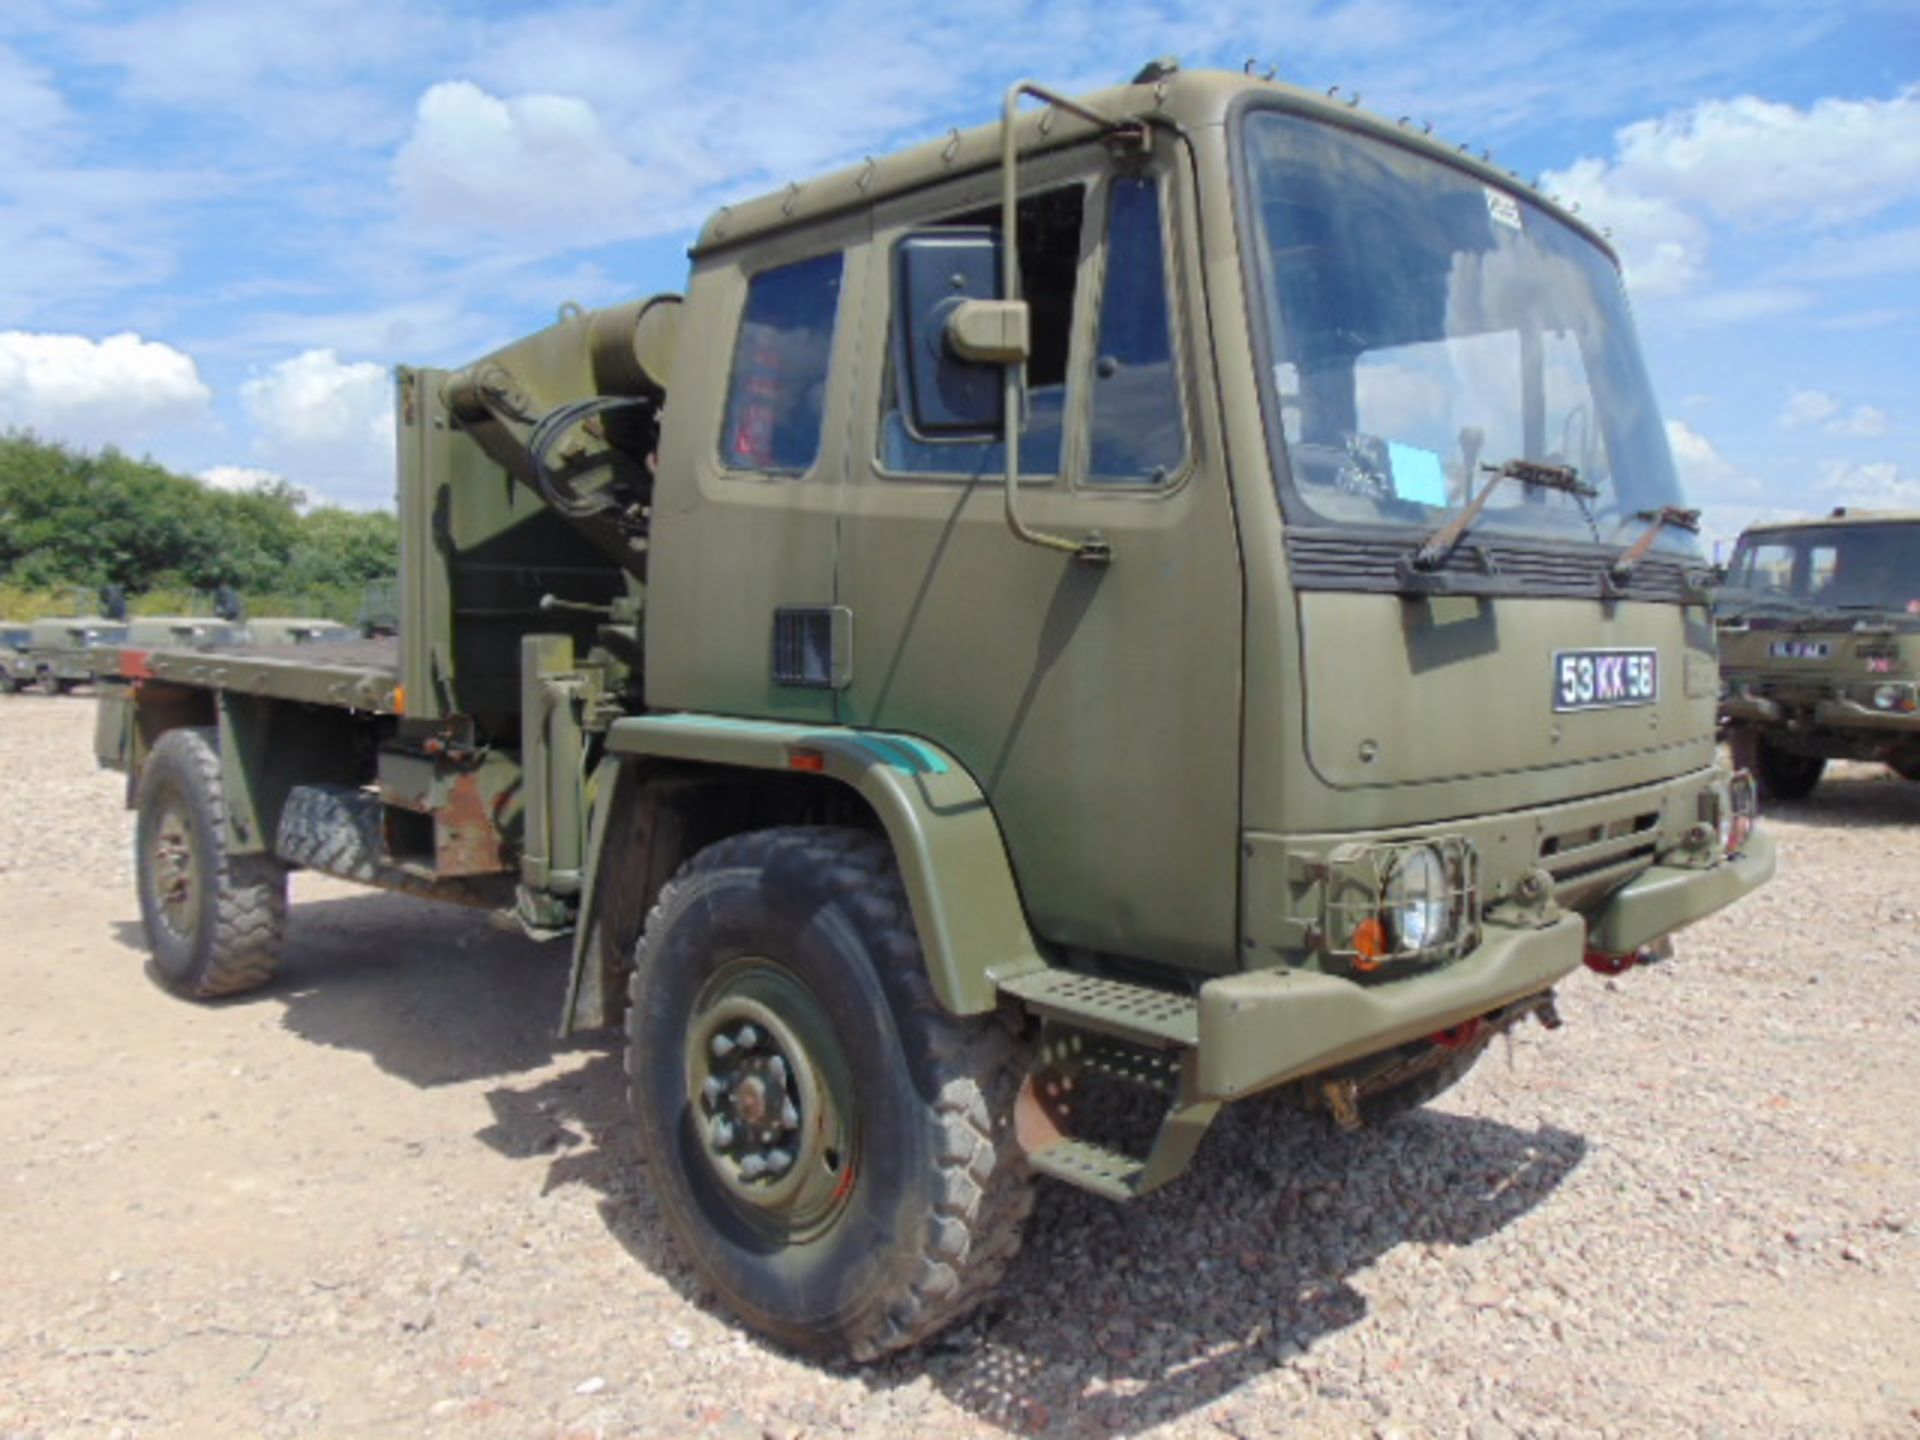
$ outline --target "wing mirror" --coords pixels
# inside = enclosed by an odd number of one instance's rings
[[[898,249],[900,306],[899,369],[909,427],[918,439],[991,440],[999,437],[1005,422],[1006,367],[1023,365],[1028,355],[1028,308],[1024,302],[1000,299],[1000,249],[997,235],[983,227],[956,227],[906,236]]]

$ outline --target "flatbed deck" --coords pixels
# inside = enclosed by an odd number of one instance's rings
[[[94,652],[96,674],[140,681],[158,681],[383,714],[401,714],[398,641],[390,637],[193,650],[140,650],[121,647]]]

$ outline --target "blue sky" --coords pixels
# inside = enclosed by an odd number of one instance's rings
[[[271,472],[329,500],[378,506],[392,494],[390,365],[461,362],[547,321],[564,299],[591,305],[681,285],[691,232],[714,205],[994,114],[1002,87],[1024,74],[1073,90],[1124,79],[1153,55],[1233,69],[1255,56],[1295,84],[1360,92],[1369,109],[1423,119],[1569,199],[1613,232],[1625,258],[1641,333],[1683,474],[1721,537],[1754,516],[1920,499],[1920,4],[1521,2],[1517,3],[1070,3],[528,4],[497,0],[7,0],[0,12],[0,423],[86,446],[111,443],[227,485]]]

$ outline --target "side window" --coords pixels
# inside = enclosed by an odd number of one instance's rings
[[[1111,184],[1107,268],[1099,317],[1094,366],[1089,482],[1096,484],[1163,484],[1179,469],[1185,449],[1180,396],[1172,346],[1158,187],[1150,177],[1119,177]]]
[[[843,257],[837,252],[760,272],[751,279],[731,374],[721,444],[723,462],[729,469],[797,473],[808,470],[819,454],[830,353],[843,268]]]
[[[1065,416],[1066,381],[1084,208],[1084,188],[1077,184],[1032,195],[1020,201],[1018,215],[1021,296],[1030,304],[1031,353],[1027,367],[1027,417],[1021,434],[1020,469],[1023,476],[1049,476],[1059,474]],[[879,462],[884,469],[897,473],[971,476],[996,473],[1004,468],[1004,445],[997,442],[931,440],[913,436],[903,415],[890,372],[879,434]],[[998,227],[1001,215],[997,206],[943,219],[942,224]]]

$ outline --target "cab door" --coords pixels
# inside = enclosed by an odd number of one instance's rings
[[[1033,332],[1021,453],[1023,519],[1035,527],[1076,537],[1097,533],[1111,544],[1112,563],[1099,567],[1015,539],[1004,519],[1000,444],[916,437],[896,395],[898,246],[911,232],[944,225],[998,225],[996,172],[904,199],[877,212],[866,300],[869,410],[853,417],[839,556],[838,598],[851,617],[853,665],[840,701],[844,722],[914,734],[944,746],[969,769],[995,808],[1034,928],[1053,943],[1219,971],[1234,965],[1242,584],[1205,350],[1194,269],[1175,260],[1197,254],[1189,165],[1178,153],[1124,171],[1098,146],[1023,161],[1019,253]]]

